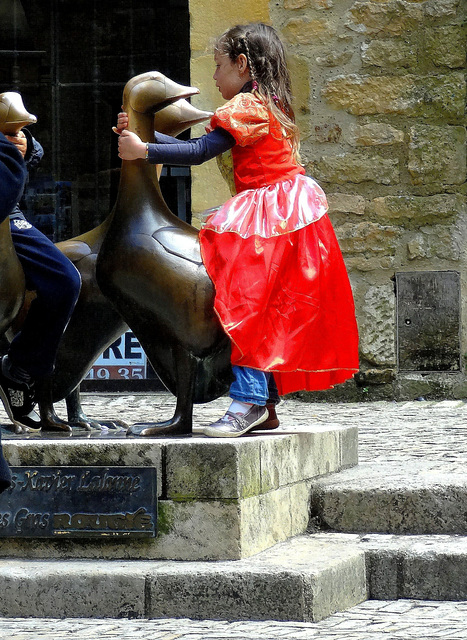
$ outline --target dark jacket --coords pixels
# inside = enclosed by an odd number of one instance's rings
[[[27,150],[24,159],[27,173],[24,185],[16,204],[12,211],[10,218],[18,218],[25,219],[23,214],[19,206],[19,201],[22,195],[24,188],[28,181],[28,172],[38,164],[42,158],[44,153],[43,148],[39,142],[35,139],[27,129],[22,129],[23,133],[26,135],[27,141]]]
[[[21,155],[17,148],[6,139],[4,135],[0,132],[0,222],[2,222],[13,210],[21,195],[26,177],[26,171],[25,164]]]

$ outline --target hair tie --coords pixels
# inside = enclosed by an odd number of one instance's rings
[[[272,95],[272,99],[276,105],[277,104],[280,102],[278,96],[274,94]]]
[[[252,85],[252,91],[257,91],[258,89],[258,84],[256,80],[253,80]]]

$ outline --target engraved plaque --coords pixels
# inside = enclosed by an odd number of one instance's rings
[[[12,477],[12,486],[0,495],[0,537],[58,538],[99,537],[104,538],[127,537],[156,537],[157,509],[156,469],[152,467],[43,467],[11,467]]]
[[[458,272],[450,271],[420,271],[422,272],[396,273],[397,317],[397,350],[399,370],[412,371],[459,371],[461,366],[460,339],[460,276]]]

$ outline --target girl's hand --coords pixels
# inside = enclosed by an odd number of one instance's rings
[[[134,133],[127,130],[123,130],[120,135],[118,141],[119,157],[126,160],[144,159],[146,154],[146,143],[142,142],[140,138]]]
[[[15,135],[6,135],[6,138],[16,146],[24,158],[26,154],[27,150],[27,140],[26,136],[23,131],[19,130]]]
[[[119,134],[125,129],[128,127],[128,114],[125,112],[121,112],[118,114],[117,121],[117,125],[116,127],[112,127],[112,129],[115,133]]]

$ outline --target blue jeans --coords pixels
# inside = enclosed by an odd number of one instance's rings
[[[271,403],[276,405],[279,401],[279,397],[273,374],[246,367],[234,366],[232,367],[235,379],[230,388],[230,397],[235,400],[256,404],[262,406]]]

